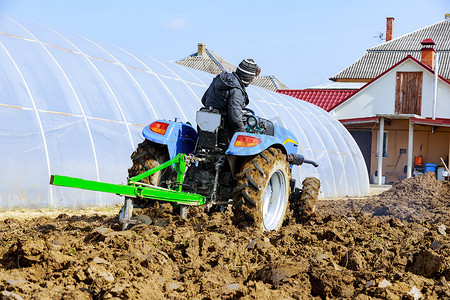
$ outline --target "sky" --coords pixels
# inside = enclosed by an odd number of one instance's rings
[[[328,79],[356,61],[370,48],[383,43],[379,36],[386,33],[386,17],[394,17],[394,38],[442,21],[450,10],[450,0],[401,0],[349,1],[341,0],[289,1],[285,0],[271,1],[262,0],[192,1],[167,0],[163,1],[143,0],[0,0],[0,12],[13,18],[18,17],[31,20],[56,30],[67,31],[84,36],[96,42],[113,44],[130,52],[146,54],[162,62],[175,61],[197,52],[197,43],[205,43],[208,49],[235,65],[245,58],[253,58],[262,69],[261,75],[273,75],[292,89],[301,89],[328,83]]]

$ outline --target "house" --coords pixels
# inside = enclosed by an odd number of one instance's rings
[[[224,71],[229,72],[233,72],[236,70],[236,66],[235,66],[210,50],[206,48],[205,44],[199,42],[197,52],[192,54],[187,57],[177,61],[175,63],[195,69],[207,72],[212,74],[217,75]],[[254,79],[251,84],[257,86],[273,91],[280,89],[289,89],[287,86],[274,76],[259,76]]]
[[[333,82],[325,86],[302,90],[278,91],[315,104],[331,112],[350,132],[355,139],[364,156],[369,174],[376,183],[391,183],[428,170],[435,170],[440,180],[450,155],[450,80],[450,14],[446,14],[445,20],[397,38],[393,39],[393,18],[387,18],[386,35],[386,42],[368,50],[366,54],[347,68],[330,78]],[[416,158],[422,159],[425,165],[415,165]]]
[[[380,184],[384,181],[388,183],[413,175],[415,170],[423,171],[423,168],[414,168],[415,157],[421,157],[425,163],[437,165],[437,176],[441,179],[445,163],[448,167],[448,159],[450,151],[449,137],[450,117],[450,98],[448,92],[448,80],[450,76],[450,14],[446,14],[443,21],[393,39],[393,18],[387,18],[386,29],[386,42],[370,49],[356,62],[329,79],[337,83],[369,83],[331,111],[353,135],[365,157],[369,173]],[[383,131],[383,139],[378,135]],[[382,150],[383,156],[377,156]]]
[[[446,14],[443,21],[415,31],[397,38],[393,39],[394,18],[390,17],[386,17],[386,42],[382,44],[367,50],[366,54],[354,63],[337,74],[329,78],[332,81],[324,85],[306,89],[288,90],[281,89],[277,91],[314,104],[328,111],[332,108],[345,101],[367,83],[381,74],[398,62],[409,55],[421,61],[421,46],[420,42],[428,38],[432,39],[436,43],[434,50],[439,53],[439,74],[446,79],[450,79],[450,14]]]
[[[427,61],[426,55],[429,48],[424,48],[421,62],[409,55],[368,83],[351,97],[330,111],[350,132],[360,147],[370,174],[380,185],[383,181],[390,183],[412,176],[414,171],[421,172],[429,170],[437,171],[432,165],[439,166],[443,164],[442,159],[447,166],[450,153],[450,81],[437,74],[436,70],[432,68],[433,60]],[[425,168],[414,168],[415,157],[421,157],[425,164]],[[433,169],[426,169],[427,165]]]

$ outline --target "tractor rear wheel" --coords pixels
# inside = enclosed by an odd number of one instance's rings
[[[169,156],[165,147],[161,145],[151,142],[148,140],[144,140],[130,156],[133,162],[132,167],[128,169],[128,173],[129,179],[155,167],[169,160]],[[119,219],[122,226],[122,230],[126,230],[133,226],[128,223],[129,220],[134,219],[141,220],[147,225],[151,223],[150,217],[146,216],[133,216],[133,208],[136,204],[139,207],[144,208],[152,206],[155,202],[155,200],[147,199],[125,197],[125,203],[119,214]],[[140,180],[144,183],[153,185],[166,187],[166,180],[171,178],[175,172],[175,171],[170,168],[166,168]]]
[[[301,214],[305,216],[311,215],[316,212],[316,207],[320,186],[320,179],[313,177],[308,177],[303,180],[302,186],[302,191],[299,203],[300,205],[299,209]]]
[[[168,152],[164,145],[158,144],[145,140],[139,144],[136,150],[132,153],[131,158],[133,163],[132,167],[128,169],[129,178],[139,175],[146,171],[156,167],[170,159]],[[176,180],[176,172],[170,167],[168,167],[140,180],[144,183],[167,188],[167,180]],[[136,198],[132,201],[142,208],[149,207],[156,202],[153,200]]]
[[[135,151],[131,154],[131,158],[133,163],[132,167],[128,169],[129,178],[136,176],[146,171],[156,167],[165,162],[169,160],[169,156],[164,146],[159,144],[153,143],[148,140],[144,140],[144,141],[140,143]],[[160,186],[164,185],[166,180],[172,175],[171,168],[167,168],[153,174],[145,178],[141,181],[147,184],[151,184],[156,186]]]
[[[233,210],[234,212],[234,223],[239,227],[248,227],[253,226],[267,231],[279,229],[282,225],[288,204],[290,189],[289,183],[291,176],[288,163],[285,156],[280,149],[273,148],[269,148],[251,159],[245,162],[241,170],[236,176],[237,185],[234,194]]]

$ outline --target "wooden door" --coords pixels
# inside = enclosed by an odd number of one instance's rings
[[[412,114],[421,115],[422,91],[422,84],[423,72],[396,72],[396,86],[395,109],[395,114]]]

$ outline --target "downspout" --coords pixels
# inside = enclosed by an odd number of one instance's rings
[[[439,60],[439,52],[436,52],[435,57],[435,64],[434,89],[433,106],[432,115],[432,119],[435,120],[436,118],[437,97],[438,82],[438,78]]]
[[[382,117],[380,117],[380,127],[378,139],[378,164],[377,179],[377,183],[378,185],[382,185],[382,167],[383,151],[384,123],[384,118]]]

